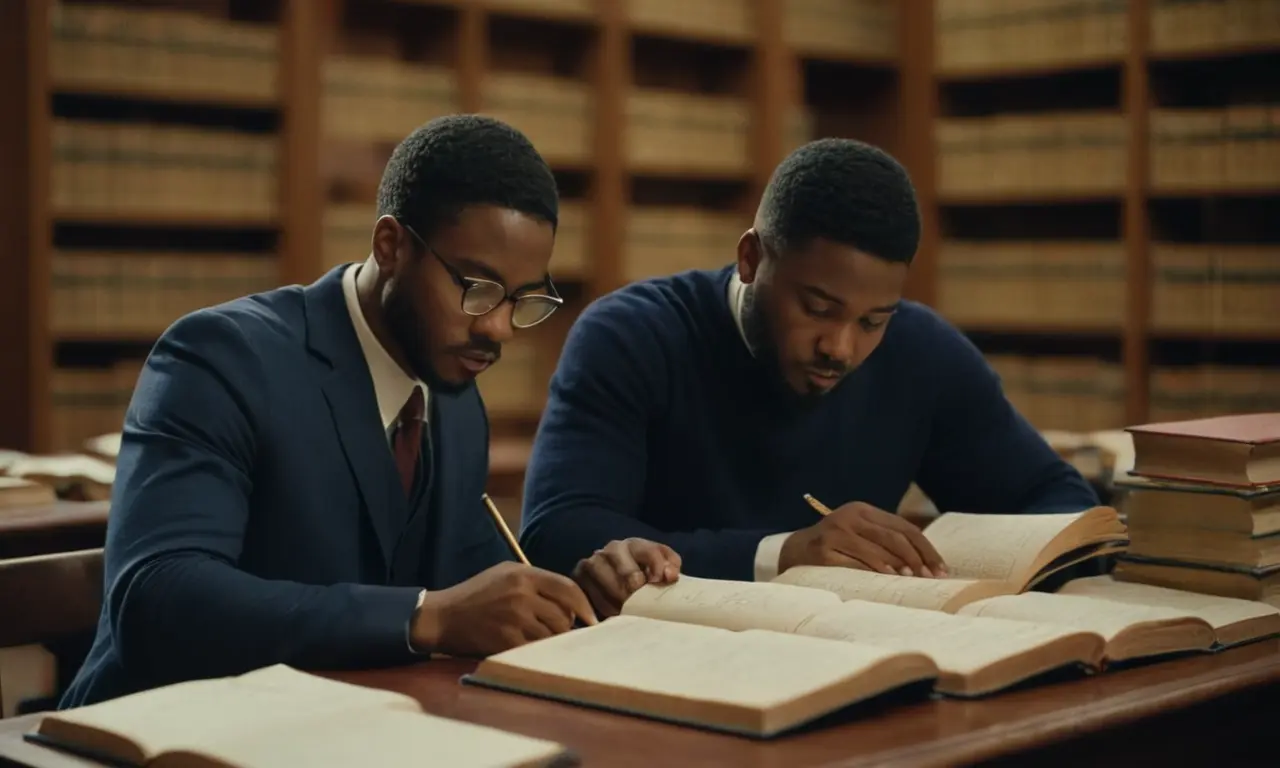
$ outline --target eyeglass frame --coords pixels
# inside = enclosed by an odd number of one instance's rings
[[[512,312],[511,325],[519,330],[535,327],[548,319],[565,303],[556,289],[549,273],[544,273],[544,281],[548,294],[531,294],[520,296],[507,292],[506,286],[500,282],[484,278],[468,277],[451,264],[410,225],[397,219],[398,223],[427,251],[435,257],[462,291],[460,299],[460,307],[465,314],[474,317],[480,317],[488,314],[508,301],[515,305],[523,299],[535,299],[540,302],[552,305],[552,309],[538,321],[527,325],[518,325],[515,321],[515,311]],[[503,293],[503,297],[487,309],[481,312],[469,311],[466,307],[466,295],[473,287],[490,286],[495,287]]]

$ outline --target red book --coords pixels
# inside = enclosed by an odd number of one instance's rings
[[[1255,487],[1280,483],[1280,413],[1254,413],[1128,427],[1134,441],[1135,459],[1133,474],[1155,478],[1237,487]]]

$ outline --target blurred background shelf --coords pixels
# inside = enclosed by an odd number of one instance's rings
[[[368,253],[378,181],[394,144],[426,119],[463,110],[491,113],[525,130],[554,168],[564,200],[553,271],[569,303],[551,322],[519,337],[480,382],[493,424],[495,496],[518,506],[520,477],[565,332],[587,302],[633,279],[728,263],[773,169],[786,153],[813,137],[851,136],[879,144],[906,163],[918,187],[925,231],[909,294],[948,316],[990,357],[1016,405],[1042,430],[1102,430],[1169,416],[1280,406],[1280,76],[1280,3],[1251,0],[487,0],[15,0],[0,4],[0,105],[11,118],[0,123],[0,245],[11,279],[0,285],[0,446],[39,452],[76,449],[89,436],[116,431],[140,364],[154,338],[185,312],[249,292],[310,280]]]

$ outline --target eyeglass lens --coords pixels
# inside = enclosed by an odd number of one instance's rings
[[[485,282],[473,283],[465,292],[463,300],[463,311],[473,315],[482,315],[494,309],[506,298],[505,288],[497,284]],[[546,319],[557,307],[556,303],[538,295],[520,297],[514,303],[512,322],[518,327],[529,327]]]

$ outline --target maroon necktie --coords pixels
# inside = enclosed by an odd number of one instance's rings
[[[406,498],[411,494],[415,478],[421,447],[424,406],[424,396],[421,388],[415,386],[411,395],[399,413],[399,422],[393,438],[393,452],[397,468],[401,478]]]

